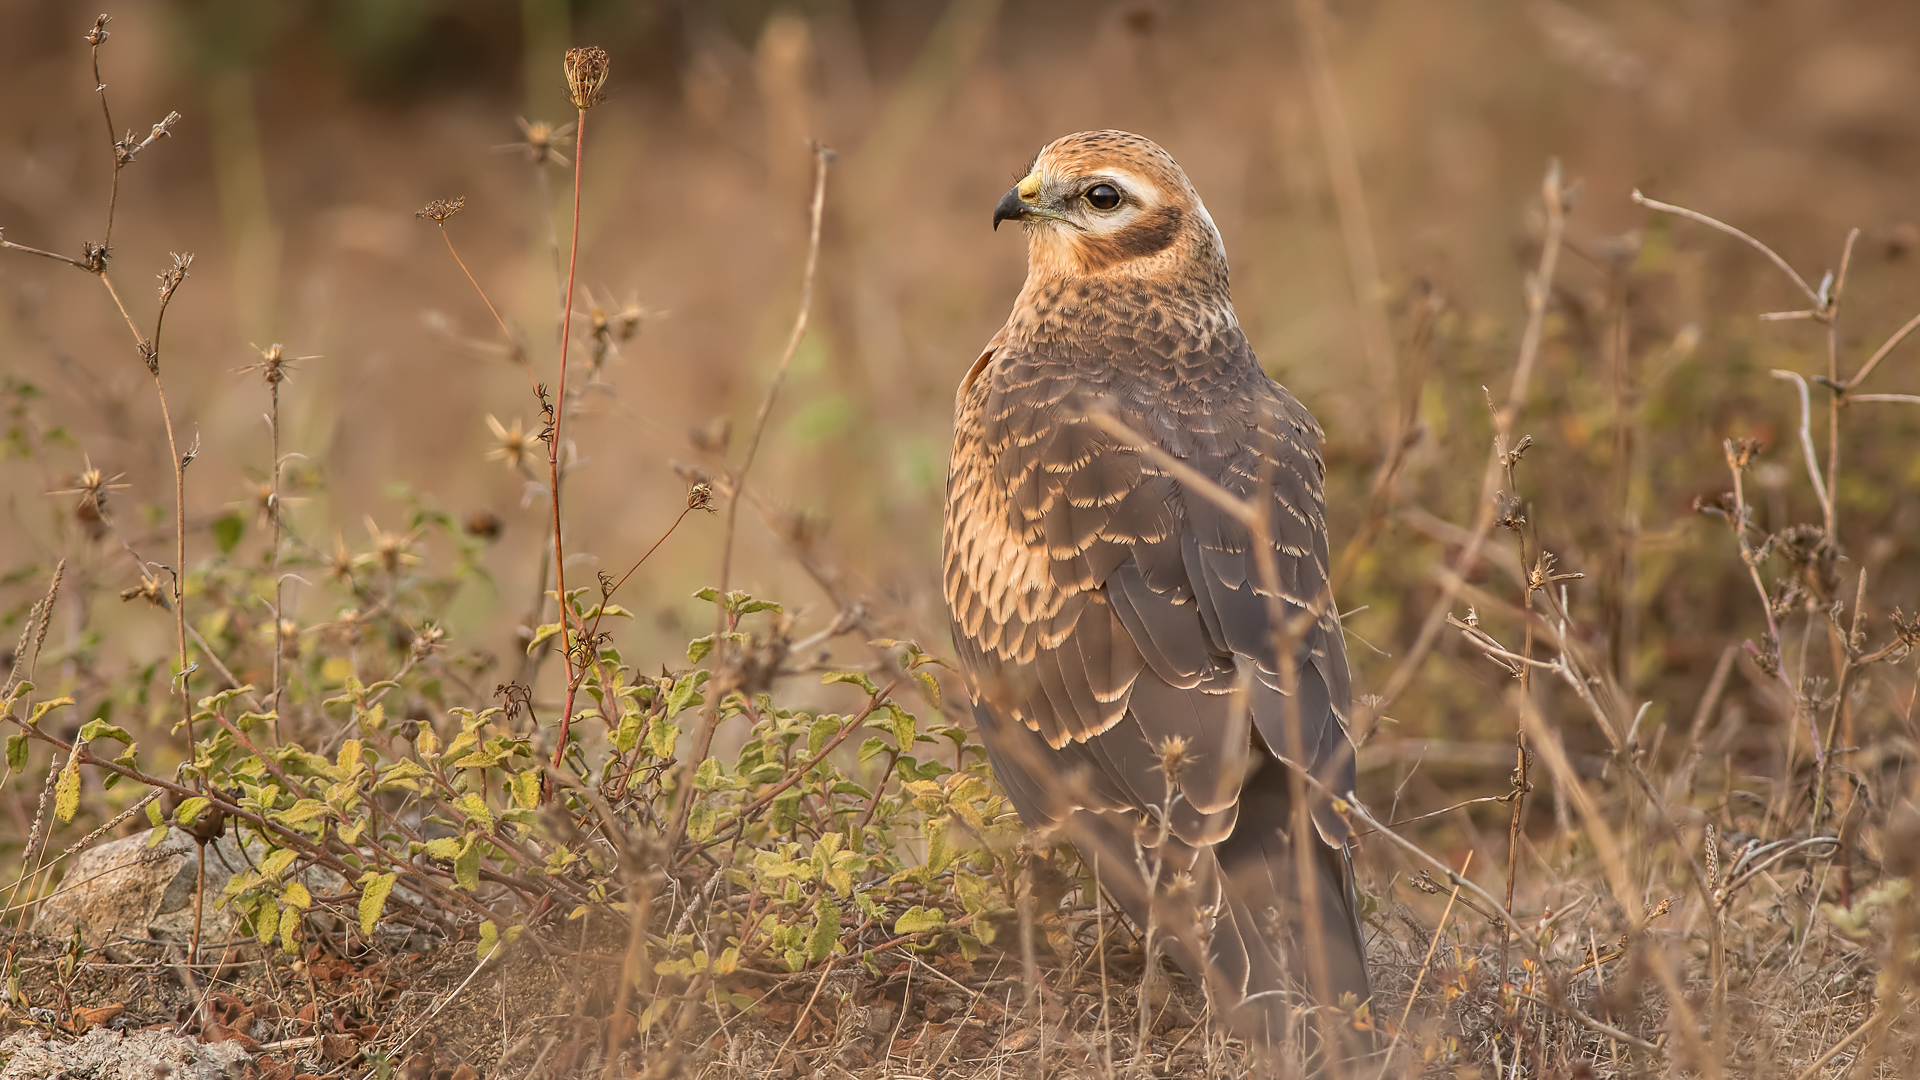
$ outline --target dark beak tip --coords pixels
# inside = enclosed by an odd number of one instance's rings
[[[1018,188],[1007,190],[996,205],[993,218],[993,227],[996,232],[1001,221],[1021,219],[1024,215],[1026,207],[1020,198]]]

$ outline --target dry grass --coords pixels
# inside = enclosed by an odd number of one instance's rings
[[[933,555],[950,385],[1011,297],[1018,264],[980,225],[1005,173],[1060,130],[1117,122],[1162,138],[1193,172],[1233,250],[1239,310],[1263,356],[1326,425],[1338,599],[1352,635],[1363,773],[1353,812],[1376,998],[1299,1021],[1370,1032],[1378,1053],[1333,1075],[1896,1077],[1914,1072],[1913,728],[1920,538],[1907,161],[1911,13],[1896,3],[1742,17],[1629,5],[1597,17],[1560,2],[1443,17],[1424,4],[1078,8],[1015,16],[975,0],[933,11],[587,15],[615,65],[604,106],[588,55],[560,71],[566,29],[527,10],[529,112],[514,157],[486,158],[519,111],[490,90],[450,92],[435,56],[464,48],[477,87],[500,82],[504,33],[489,14],[432,14],[405,61],[359,58],[386,99],[349,97],[311,74],[357,70],[311,43],[256,45],[305,80],[209,54],[161,77],[158,20],[204,35],[199,14],[152,5],[6,76],[21,105],[0,126],[7,424],[11,651],[6,915],[19,927],[81,847],[157,820],[215,814],[345,881],[304,906],[270,873],[234,899],[279,948],[128,941],[82,951],[15,932],[3,1024],[71,1032],[80,1009],[120,1002],[128,1019],[273,1042],[272,1073],[573,1075],[1244,1076],[1246,1065],[1184,979],[1150,979],[1138,935],[1096,903],[1069,859],[1023,844],[968,746],[955,682],[906,639],[944,646]],[[298,797],[370,807],[368,838],[288,824]],[[106,148],[90,112],[114,108],[187,114]],[[408,795],[346,766],[361,753],[422,771]],[[455,768],[437,753],[467,730],[494,763]],[[163,277],[153,301],[119,285],[148,264]],[[399,881],[369,935],[360,901]],[[47,15],[0,7],[27,43]],[[809,604],[761,611],[736,586]],[[160,257],[192,235],[203,259]],[[140,757],[108,753],[117,725]]]

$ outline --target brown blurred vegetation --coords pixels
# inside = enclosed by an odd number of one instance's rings
[[[538,424],[522,375],[494,345],[489,316],[415,210],[432,198],[467,196],[450,226],[470,267],[537,351],[550,348],[556,283],[548,236],[568,174],[553,168],[547,193],[515,144],[517,119],[567,121],[557,58],[564,45],[596,41],[614,56],[610,101],[592,115],[579,277],[605,305],[644,308],[641,331],[609,361],[570,432],[584,464],[569,479],[568,531],[582,571],[624,568],[680,510],[686,489],[671,464],[706,460],[689,431],[744,430],[776,359],[798,294],[812,137],[835,148],[815,322],[780,401],[752,487],[808,518],[807,532],[883,623],[940,649],[946,634],[935,574],[952,386],[1002,319],[1025,269],[1020,238],[988,230],[990,207],[1039,144],[1067,131],[1112,125],[1155,137],[1187,167],[1227,242],[1239,313],[1262,359],[1326,427],[1335,551],[1358,527],[1393,391],[1368,375],[1338,215],[1290,5],[1243,0],[1118,4],[946,0],[681,3],[407,0],[266,4],[147,1],[117,7],[110,86],[123,128],[178,109],[186,120],[123,177],[114,266],[131,281],[189,248],[199,259],[169,318],[169,390],[202,451],[190,474],[190,552],[212,550],[211,522],[235,509],[248,525],[269,454],[251,342],[306,355],[283,392],[283,447],[306,454],[290,526],[322,548],[402,519],[399,484],[460,516],[490,509],[505,528],[484,559],[494,591],[469,587],[445,618],[453,643],[511,657],[539,557],[546,504],[487,454],[487,416]],[[1631,190],[1695,207],[1762,237],[1811,279],[1836,264],[1848,228],[1861,228],[1838,340],[1848,371],[1919,307],[1920,9],[1899,0],[1436,3],[1370,0],[1334,5],[1334,69],[1354,134],[1398,353],[1407,359],[1423,305],[1437,303],[1416,444],[1385,535],[1344,593],[1358,690],[1377,689],[1414,636],[1475,501],[1491,426],[1483,386],[1503,386],[1522,320],[1521,279],[1537,254],[1539,177],[1550,157],[1581,187],[1533,393],[1516,429],[1536,441],[1519,474],[1533,537],[1573,572],[1572,604],[1629,695],[1651,702],[1641,742],[1669,767],[1716,658],[1765,624],[1724,524],[1692,509],[1728,488],[1722,439],[1754,436],[1767,445],[1747,487],[1764,530],[1819,517],[1795,439],[1797,400],[1769,369],[1825,374],[1825,328],[1755,316],[1804,305],[1784,277],[1733,239],[1635,207]],[[90,539],[61,490],[86,461],[124,477],[119,514],[165,532],[171,481],[148,379],[99,290],[56,265],[0,258],[0,361],[15,433],[45,450],[0,471],[7,501],[1,601],[15,627],[58,557],[78,573],[50,642],[69,673],[167,656],[171,618],[114,596],[136,579],[125,553]],[[0,222],[10,240],[72,253],[98,230],[108,175],[76,13],[38,0],[0,0]],[[1363,757],[1362,796],[1404,814],[1505,791],[1513,726],[1503,673],[1449,633]],[[1920,598],[1920,406],[1850,406],[1840,440],[1839,579],[1848,598],[1865,571],[1868,625]],[[1699,790],[1787,784],[1789,730],[1762,674],[1742,657],[1721,706]],[[692,591],[715,577],[717,524],[692,519],[628,586],[639,656],[702,632]],[[821,619],[832,612],[770,527],[745,513],[737,585]],[[1897,795],[1913,750],[1911,668],[1877,675],[1856,730]],[[1436,822],[1432,850],[1482,849],[1474,875],[1501,876],[1506,806]],[[1874,393],[1920,393],[1920,358],[1901,350],[1875,374]],[[1508,538],[1477,582],[1514,596]],[[1598,733],[1569,721],[1570,745],[1598,754]],[[1825,454],[1824,390],[1816,387],[1815,442]]]

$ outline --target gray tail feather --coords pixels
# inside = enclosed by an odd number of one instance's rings
[[[1211,850],[1193,850],[1170,838],[1162,849],[1163,881],[1182,869],[1192,873],[1197,901],[1218,891],[1221,902],[1209,936],[1198,931],[1163,886],[1157,920],[1163,949],[1197,983],[1205,983],[1234,1033],[1254,1044],[1278,1046],[1291,1028],[1311,1047],[1318,1047],[1318,1025],[1300,1022],[1295,1013],[1302,1004],[1337,1005],[1345,995],[1353,995],[1352,1004],[1367,1001],[1370,992],[1350,860],[1344,849],[1330,847],[1309,829],[1311,880],[1300,888],[1291,837],[1294,826],[1289,788],[1282,765],[1271,763],[1257,770],[1242,789],[1237,824],[1231,836]],[[1069,828],[1084,860],[1097,861],[1103,887],[1137,925],[1146,926],[1151,900],[1137,863],[1131,826],[1117,815],[1081,813]],[[1302,896],[1318,915],[1316,928],[1306,919]],[[1365,1052],[1365,1046],[1330,1049],[1340,1056]]]

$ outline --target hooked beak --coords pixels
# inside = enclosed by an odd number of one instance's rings
[[[1003,220],[1017,220],[1024,221],[1038,219],[1065,222],[1070,221],[1065,215],[1041,205],[1040,199],[1043,182],[1041,174],[1037,170],[1024,178],[1004,195],[996,205],[993,222],[995,230]]]
[[[993,227],[996,231],[1001,222],[1009,220],[1023,220],[1030,208],[1023,202],[1019,187],[1008,189],[996,205],[993,217]]]

